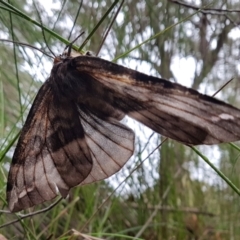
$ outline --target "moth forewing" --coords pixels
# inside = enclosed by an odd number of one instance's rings
[[[240,110],[230,105],[209,96],[201,94],[194,90],[166,80],[150,76],[118,65],[98,58],[82,56],[73,59],[72,64],[77,67],[79,72],[87,73],[92,77],[92,81],[100,83],[107,94],[104,96],[107,102],[111,102],[112,106],[161,134],[181,142],[194,145],[201,144],[214,144],[224,142],[236,141],[240,139]],[[104,97],[100,94],[99,97]]]

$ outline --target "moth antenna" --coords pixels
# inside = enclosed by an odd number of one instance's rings
[[[80,1],[82,2],[80,2],[78,10],[74,20],[74,22],[68,37],[68,41],[70,39],[74,28],[76,24],[76,22],[80,12],[82,6],[83,0]]]
[[[211,96],[214,97],[224,88],[235,78],[233,78],[229,80],[218,89],[218,90]]]
[[[109,26],[106,31],[102,40],[98,49],[96,53],[96,56],[98,56],[101,49],[111,29],[114,22],[115,22],[116,18],[118,15],[123,5],[124,1],[125,0],[122,0],[122,1],[115,14],[113,17],[112,21],[111,21]]]
[[[48,49],[52,54],[55,58],[56,56],[49,46],[47,42],[47,41],[44,29],[42,28],[44,27],[41,27],[41,30],[43,35],[44,41]],[[34,6],[37,12],[38,16],[41,26],[44,26],[43,25],[43,24],[40,13],[34,1],[33,2]]]
[[[68,44],[64,50],[66,50],[68,48],[67,56],[70,56],[73,43],[77,41],[85,32],[84,31],[82,32],[71,42],[70,42],[69,46]]]
[[[72,43],[71,43],[67,46],[68,48],[67,56],[70,56],[71,55]]]
[[[16,41],[5,39],[1,39],[0,37],[0,41],[5,42],[14,43],[12,44],[20,45],[22,46],[31,48],[36,50],[53,59],[55,58],[53,57],[42,50],[41,49],[29,44]]]

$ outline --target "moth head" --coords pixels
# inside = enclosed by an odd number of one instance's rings
[[[63,62],[65,59],[74,58],[76,57],[85,55],[86,56],[95,56],[95,54],[91,51],[86,51],[85,54],[79,53],[81,52],[71,51],[70,56],[69,54],[69,50],[65,50],[62,54],[59,55],[54,58],[54,65],[60,62]]]
[[[54,65],[60,62],[62,62],[66,59],[73,58],[84,55],[78,52],[73,51],[72,50],[70,55],[69,56],[69,51],[67,50],[65,51],[61,54],[55,57],[53,63]]]

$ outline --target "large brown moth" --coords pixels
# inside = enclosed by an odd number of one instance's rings
[[[134,150],[134,132],[119,121],[126,115],[140,122],[160,134],[189,145],[212,144],[235,141],[240,139],[240,110],[228,104],[206,95],[201,94],[194,90],[166,80],[144,74],[96,57],[83,55],[73,57],[66,54],[55,58],[51,74],[38,92],[23,128],[14,154],[8,178],[7,191],[7,199],[10,211],[16,212],[55,198],[59,193],[65,198],[68,194],[70,189],[78,185],[82,185],[104,179],[119,171],[132,155]]]

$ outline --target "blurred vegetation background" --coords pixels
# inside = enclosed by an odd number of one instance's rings
[[[108,180],[82,187],[72,189],[70,197],[45,213],[31,217],[1,229],[0,233],[8,239],[94,239],[126,239],[171,240],[175,239],[200,240],[240,239],[240,198],[194,151],[180,143],[168,140],[158,147],[164,137],[153,133],[148,129],[129,119],[124,121],[135,130],[137,136],[135,154],[122,170]],[[111,61],[120,56],[118,63],[145,73],[175,81],[211,95],[230,79],[234,78],[216,97],[240,108],[239,90],[240,56],[240,3],[236,0],[184,1],[164,0],[125,0],[98,55]],[[84,30],[85,34],[75,45],[80,45],[115,1],[104,1],[96,0],[48,1],[10,0],[0,2],[0,38],[23,42],[38,47],[49,54],[49,48],[57,55],[63,52],[66,45],[60,40],[37,26],[29,20],[25,20],[4,4],[6,2],[66,39],[72,40]],[[0,41],[0,157],[1,161],[0,200],[2,209],[7,209],[5,194],[7,175],[18,133],[21,129],[34,97],[42,83],[51,73],[52,59],[37,51],[23,46]],[[239,188],[240,152],[231,144],[222,144],[217,146],[201,146],[197,148]],[[84,48],[97,53],[104,36],[122,1],[116,1],[114,7]],[[0,213],[0,225],[18,218],[16,214]],[[157,33],[158,37],[139,45]],[[207,6],[208,10],[197,12],[198,8]],[[133,52],[127,53],[134,46],[138,46]],[[112,194],[104,205],[101,204]],[[122,185],[115,191],[114,190],[123,181]],[[184,19],[196,12],[191,18]],[[44,208],[41,206],[33,210]]]

